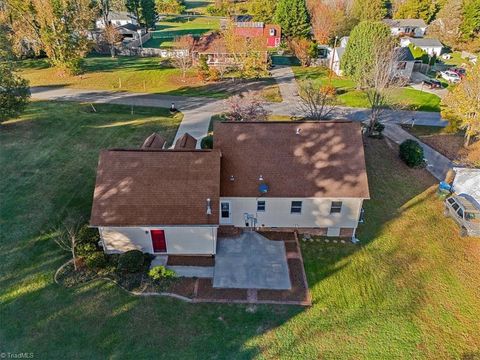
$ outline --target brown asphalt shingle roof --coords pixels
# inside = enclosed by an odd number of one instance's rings
[[[191,149],[191,150],[195,149],[197,144],[197,140],[194,137],[187,133],[184,133],[180,138],[179,137],[175,143],[174,148],[175,149]]]
[[[97,176],[90,222],[91,226],[130,226],[153,225],[197,225],[218,224],[219,214],[219,197],[220,155],[219,151],[205,150],[190,151],[180,150],[106,150],[101,152],[98,165]],[[212,215],[207,215],[207,198],[211,199]]]
[[[147,148],[154,149],[163,149],[163,147],[166,141],[162,136],[157,133],[153,133],[148,137],[146,138],[142,146],[140,147],[143,149],[149,149]]]
[[[256,197],[260,195],[258,188],[260,174],[269,188],[266,197],[319,197],[342,198],[369,198],[369,191],[360,123],[340,122],[316,121],[318,122],[230,122],[216,123],[214,129],[214,148],[222,152],[221,169],[221,197]],[[233,174],[234,181],[229,180]],[[301,130],[296,134],[297,129]]]

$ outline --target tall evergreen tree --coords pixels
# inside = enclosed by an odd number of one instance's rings
[[[465,40],[469,40],[479,36],[480,30],[480,0],[468,0],[464,2],[463,15],[463,20],[460,28],[462,33]]]
[[[381,20],[386,17],[390,4],[390,0],[354,0],[352,7],[352,17],[359,21],[367,21],[365,20],[377,21]]]
[[[351,76],[358,84],[362,86],[362,75],[369,72],[372,66],[377,44],[385,44],[386,39],[392,39],[390,30],[388,26],[382,22],[370,21],[364,21],[357,25],[352,31],[343,56],[341,60],[341,67],[345,74]]]
[[[440,9],[440,5],[438,1],[424,0],[407,0],[401,4],[397,10],[394,14],[394,18],[399,19],[421,18],[428,23],[432,21],[439,10]]]
[[[15,74],[12,60],[13,56],[10,40],[7,35],[7,31],[4,26],[0,26],[0,121],[17,116],[22,112],[28,103],[30,92],[28,85],[28,81]]]
[[[254,21],[259,21],[267,23],[272,23],[275,13],[277,4],[277,0],[251,0],[249,3],[249,9],[248,7],[249,12],[253,17]]]
[[[287,37],[293,38],[294,37],[302,38],[310,36],[310,26],[309,15],[306,6],[305,0],[279,0],[275,11],[274,21],[282,27],[282,33]]]
[[[125,4],[128,11],[134,15],[139,23],[145,27],[150,28],[154,26],[156,21],[157,15],[155,3],[155,0],[126,0]]]

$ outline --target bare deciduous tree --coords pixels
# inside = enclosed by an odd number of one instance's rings
[[[397,70],[404,64],[399,57],[399,52],[402,49],[396,49],[394,42],[389,39],[377,44],[373,52],[373,59],[372,66],[369,70],[362,74],[362,83],[365,84],[365,91],[370,107],[371,112],[368,127],[368,133],[371,134],[379,120],[382,112],[390,103],[390,91],[396,86],[404,85],[405,79]]]
[[[270,113],[264,106],[263,102],[259,100],[259,97],[253,92],[250,91],[244,95],[236,95],[226,100],[226,104],[228,108],[228,112],[226,114],[226,119],[230,121],[266,121]]]
[[[335,89],[331,87],[319,85],[311,81],[305,81],[299,84],[299,90],[300,100],[298,105],[298,109],[305,118],[317,120],[326,120],[335,107]]]
[[[195,40],[193,36],[189,35],[184,35],[186,36],[181,36],[175,39],[173,46],[176,52],[171,56],[171,61],[174,66],[182,70],[182,78],[184,82],[185,80],[186,72],[191,68],[193,64],[193,60],[192,55],[195,44]]]
[[[82,226],[82,220],[73,220],[67,219],[55,231],[56,235],[54,238],[54,240],[61,249],[65,251],[70,252],[72,257],[75,271],[77,270],[77,262],[76,247],[78,243],[79,239],[79,233]]]
[[[115,45],[120,42],[122,38],[116,27],[110,24],[107,24],[104,29],[103,32],[102,37],[105,43],[109,45],[111,57],[114,58],[116,54],[115,51]]]

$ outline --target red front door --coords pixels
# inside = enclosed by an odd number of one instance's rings
[[[151,230],[151,236],[152,240],[153,250],[156,253],[166,252],[166,243],[164,230]]]

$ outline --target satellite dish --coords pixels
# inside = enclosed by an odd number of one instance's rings
[[[269,189],[268,185],[265,183],[261,183],[258,188],[259,192],[263,194],[267,193]]]

